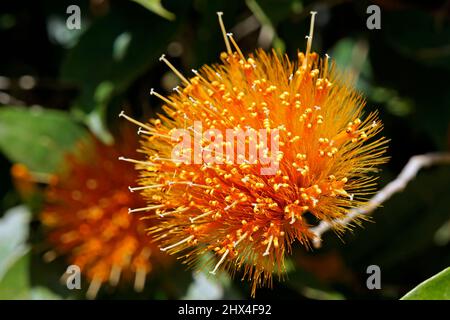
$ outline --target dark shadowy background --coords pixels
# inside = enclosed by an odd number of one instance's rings
[[[411,156],[427,152],[448,150],[450,143],[450,1],[362,1],[250,0],[246,1],[168,0],[158,6],[159,1],[102,0],[80,1],[73,0],[29,1],[0,1],[0,213],[5,216],[0,223],[0,298],[35,298],[84,297],[62,287],[58,280],[64,269],[63,263],[46,264],[42,262],[42,251],[33,239],[39,237],[39,223],[28,215],[23,203],[34,209],[39,201],[16,191],[10,173],[12,163],[24,163],[33,170],[44,173],[53,171],[62,154],[69,150],[81,131],[89,129],[107,143],[118,123],[117,115],[124,107],[136,117],[146,118],[158,111],[159,101],[149,96],[150,87],[169,94],[178,80],[158,58],[164,52],[179,70],[189,74],[191,69],[217,61],[224,45],[215,11],[223,11],[226,28],[233,33],[244,52],[250,52],[259,47],[283,50],[293,58],[298,50],[304,51],[311,10],[318,11],[313,45],[313,49],[321,54],[328,53],[340,67],[356,74],[358,87],[367,99],[368,110],[378,109],[385,126],[384,135],[391,139],[388,153],[392,160],[383,167],[379,184],[384,185],[395,177]],[[450,265],[450,167],[441,166],[423,170],[401,194],[396,195],[373,214],[373,223],[365,223],[340,239],[331,232],[325,235],[323,248],[307,252],[298,244],[289,262],[289,273],[284,281],[274,281],[273,289],[259,289],[256,298],[297,299],[397,299],[421,282]],[[233,281],[224,276],[218,281],[201,276],[193,280],[190,272],[180,267],[177,277],[162,275],[149,283],[141,296],[127,289],[102,290],[100,298],[180,298],[184,297],[249,298],[250,286],[236,277]],[[366,268],[373,264],[380,266],[382,273],[382,290],[368,290]],[[80,6],[82,15],[81,30],[68,30],[66,8],[73,3]],[[381,30],[368,30],[366,9],[372,3],[381,7]],[[25,110],[11,107],[24,106]]]

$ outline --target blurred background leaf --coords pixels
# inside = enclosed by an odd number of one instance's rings
[[[30,258],[29,247],[27,243],[31,214],[25,206],[20,206],[8,210],[0,221],[0,299],[56,299],[59,297],[44,287],[31,287],[29,279]]]
[[[10,268],[4,277],[0,281],[0,299],[12,300],[54,300],[61,298],[45,287],[31,287],[29,279],[30,258],[29,254],[25,254]]]
[[[166,10],[161,3],[162,0],[131,0],[140,4],[151,11],[169,20],[174,20],[176,16],[172,13]]]
[[[19,107],[13,107],[9,106],[0,108],[0,149],[11,161],[26,165],[30,170],[42,173],[48,173],[52,172],[56,169],[63,159],[64,154],[72,148],[74,142],[78,140],[86,134],[85,130],[65,112],[50,110],[39,108],[30,109]]]
[[[27,239],[28,239],[29,225],[31,214],[25,206],[18,206],[20,207],[15,207],[7,211],[4,216],[0,220],[0,278],[1,280],[9,268],[28,251],[28,247],[26,243]]]
[[[158,57],[164,52],[168,42],[174,35],[178,27],[179,22],[169,22],[131,2],[118,8],[114,7],[107,15],[96,20],[81,37],[76,45],[68,53],[61,66],[61,76],[63,81],[74,84],[81,89],[80,95],[74,105],[78,115],[84,119],[93,132],[106,142],[111,142],[111,137],[105,124],[107,107],[113,97],[122,94],[136,78],[152,65],[158,62]],[[154,9],[158,1],[136,1]]]

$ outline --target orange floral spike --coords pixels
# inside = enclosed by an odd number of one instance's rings
[[[311,52],[313,23],[308,37],[306,54],[300,52],[295,62],[274,52],[269,53],[259,50],[245,58],[230,34],[226,34],[220,12],[219,21],[226,40],[227,52],[220,54],[221,64],[205,66],[167,97],[157,95],[166,104],[162,107],[166,114],[146,124],[150,129],[143,135],[140,151],[147,155],[148,162],[137,162],[140,190],[149,207],[156,207],[156,223],[150,230],[165,252],[181,255],[188,264],[194,264],[201,255],[214,251],[216,257],[206,266],[213,275],[223,268],[234,272],[241,269],[246,277],[253,282],[252,295],[259,284],[270,283],[273,271],[282,274],[286,255],[295,239],[307,247],[313,237],[305,213],[312,213],[317,223],[345,217],[349,209],[364,205],[368,193],[373,192],[376,167],[388,160],[383,155],[387,144],[385,138],[371,139],[383,129],[376,113],[364,116],[364,101],[351,84],[329,64],[329,58],[320,59],[317,53]],[[273,165],[271,173],[262,171]],[[271,136],[270,143],[265,135]]]
[[[136,171],[126,163],[117,159],[122,154],[134,154],[135,145],[122,143],[130,138],[131,134],[126,134],[113,146],[107,146],[94,139],[81,143],[73,154],[67,155],[67,161],[63,169],[47,189],[45,207],[40,217],[46,231],[47,241],[54,247],[45,256],[54,258],[55,254],[67,256],[67,261],[79,267],[90,282],[87,298],[95,298],[102,284],[109,282],[113,287],[121,281],[134,283],[135,291],[143,291],[146,278],[156,264],[166,264],[168,260],[152,242],[146,232],[146,228],[151,227],[151,220],[141,220],[139,216],[129,214],[129,208],[144,207],[145,203],[137,193],[130,193],[127,189],[130,185],[134,185],[137,177]]]

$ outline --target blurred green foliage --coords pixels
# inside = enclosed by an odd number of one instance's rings
[[[318,10],[313,49],[322,54],[329,53],[339,68],[353,74],[358,88],[367,98],[368,111],[378,109],[385,126],[384,135],[391,139],[389,153],[391,160],[385,167],[379,182],[381,186],[393,179],[412,155],[433,151],[446,151],[450,145],[450,28],[449,13],[440,2],[375,1],[382,9],[382,30],[367,30],[367,1],[249,0],[245,1],[171,0],[131,0],[76,1],[82,12],[82,30],[66,30],[66,8],[75,1],[20,1],[0,2],[0,40],[4,49],[0,51],[0,206],[3,216],[0,221],[0,298],[17,299],[83,298],[84,294],[67,290],[59,280],[66,267],[63,258],[48,265],[43,262],[42,232],[36,216],[40,206],[31,205],[31,213],[22,205],[23,200],[13,186],[10,170],[13,163],[23,163],[37,173],[53,173],[72,146],[89,131],[111,144],[112,134],[118,127],[117,115],[123,107],[137,118],[147,118],[159,111],[159,102],[149,97],[150,87],[169,94],[178,81],[157,58],[165,52],[176,67],[186,73],[207,63],[214,63],[225,48],[215,12],[223,10],[226,27],[234,34],[244,52],[251,52],[258,47],[274,47],[292,57],[305,47],[305,36],[309,27],[309,11]],[[295,245],[287,279],[274,282],[274,288],[257,290],[257,298],[322,299],[398,299],[424,280],[445,269],[403,298],[448,298],[450,253],[450,169],[443,167],[424,170],[402,193],[395,196],[374,213],[372,220],[339,239],[333,232],[325,235],[323,249],[310,251]],[[127,288],[105,289],[100,294],[100,298],[240,298],[249,296],[249,283],[241,282],[239,275],[232,280],[226,275],[216,278],[201,274],[193,277],[181,267],[172,275],[162,274],[149,282],[146,291],[139,295]],[[369,290],[366,286],[366,267],[372,264],[380,265],[382,272],[382,290]]]
[[[53,172],[57,169],[65,154],[71,150],[73,143],[80,139],[86,134],[86,130],[79,124],[72,119],[69,114],[58,110],[47,110],[39,108],[29,109],[21,107],[3,107],[0,111],[0,149],[11,161],[24,164],[31,170],[43,173],[48,173]]]

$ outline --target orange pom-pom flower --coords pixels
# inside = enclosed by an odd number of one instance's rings
[[[368,141],[381,131],[382,125],[375,113],[363,115],[364,101],[348,81],[329,65],[328,56],[321,60],[311,49],[314,13],[305,53],[299,53],[296,61],[260,50],[245,58],[231,35],[225,33],[220,12],[219,18],[228,51],[221,54],[221,63],[194,71],[195,76],[187,79],[176,70],[165,57],[160,58],[182,79],[183,87],[177,87],[174,93],[165,97],[152,90],[152,94],[163,100],[165,114],[147,124],[139,122],[122,113],[120,115],[141,126],[139,131],[143,137],[140,150],[147,158],[141,161],[124,158],[135,163],[140,173],[139,186],[130,189],[140,191],[147,202],[146,207],[131,209],[137,213],[151,212],[157,224],[150,230],[163,251],[180,255],[190,265],[207,252],[215,252],[209,268],[212,275],[222,268],[232,271],[243,269],[244,276],[253,281],[253,295],[257,286],[270,281],[274,271],[282,274],[286,255],[295,239],[306,246],[314,236],[304,214],[311,213],[319,223],[345,217],[349,209],[363,205],[368,194],[373,191],[376,167],[385,161],[385,138]]]
[[[53,248],[46,256],[66,255],[68,262],[79,267],[90,283],[87,293],[88,298],[94,298],[102,284],[108,282],[113,286],[117,285],[121,278],[126,282],[134,282],[135,291],[141,291],[144,287],[146,277],[155,266],[170,260],[162,256],[159,249],[152,244],[145,230],[149,227],[148,220],[141,221],[138,216],[129,215],[128,208],[143,205],[143,201],[139,195],[130,193],[127,187],[137,179],[136,171],[117,159],[121,154],[133,152],[136,145],[119,141],[114,145],[108,146],[94,139],[79,144],[74,153],[67,156],[63,169],[48,187],[45,207],[40,217],[46,232],[46,239]],[[123,135],[122,140],[128,140],[131,134]]]

